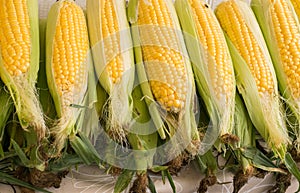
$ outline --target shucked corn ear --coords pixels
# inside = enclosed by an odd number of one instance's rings
[[[132,42],[130,31],[126,15],[125,1],[109,0],[87,0],[87,14],[90,37],[95,68],[102,87],[105,89],[109,96],[105,109],[104,115],[106,115],[107,129],[111,136],[118,141],[124,140],[126,135],[126,130],[129,126],[132,120],[131,116],[132,112],[132,99],[131,94],[133,86],[134,76],[134,64]]]
[[[219,134],[224,141],[229,139],[232,133],[234,123],[235,95],[236,86],[232,61],[223,32],[215,16],[213,11],[204,1],[194,0],[176,0],[175,5],[183,30],[185,33],[186,44],[188,49],[192,64],[197,87],[200,94],[205,103],[214,128],[213,129],[215,139],[210,139],[212,144]]]
[[[88,59],[89,42],[88,38],[88,34],[85,17],[82,9],[72,0],[61,0],[52,5],[47,18],[46,41],[46,64],[47,80],[50,92],[54,100],[56,111],[58,118],[57,122],[51,131],[54,134],[55,142],[58,152],[63,148],[65,140],[74,129],[76,120],[81,110],[73,106],[75,105],[81,105],[87,89]]]
[[[257,0],[253,0],[251,4],[265,37],[275,68],[278,79],[280,90],[287,103],[299,122],[295,124],[291,124],[297,138],[297,142],[298,149],[300,144],[300,110],[300,27],[299,22],[292,5],[289,0],[263,0],[265,1]]]
[[[16,110],[21,126],[25,129],[34,129],[39,139],[44,138],[46,131],[46,129],[41,108],[36,95],[35,82],[36,84],[37,75],[39,67],[39,45],[38,0],[23,0],[19,1],[15,0],[0,0],[0,26],[1,24],[0,33],[0,74],[1,78],[7,87],[14,102]]]
[[[190,145],[191,140],[195,145],[190,146],[191,150],[199,145],[199,141],[194,114],[193,112],[195,103],[194,99],[195,95],[195,88],[191,66],[187,53],[180,27],[173,4],[168,0],[153,0],[147,1],[142,0],[138,1],[129,1],[128,13],[130,22],[132,23],[132,31],[134,42],[136,61],[136,66],[140,84],[147,104],[150,110],[150,114],[159,133],[161,138],[165,138],[165,131],[172,137],[178,137],[184,146]],[[174,148],[176,152],[178,149]]]
[[[281,113],[277,83],[275,72],[268,50],[256,19],[249,5],[245,2],[233,0],[229,0],[223,2],[217,6],[215,13],[225,33],[228,43],[236,72],[237,84],[238,89],[244,100],[251,119],[256,128],[276,155],[283,159],[286,152],[286,147],[289,142],[289,139],[286,130],[285,122]]]

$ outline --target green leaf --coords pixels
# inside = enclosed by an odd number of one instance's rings
[[[120,193],[126,189],[131,181],[132,181],[133,177],[135,173],[134,171],[128,170],[123,170],[123,171],[120,176],[119,176],[114,188],[114,193]]]
[[[96,161],[95,158],[96,157],[93,151],[77,136],[71,136],[70,138],[70,142],[71,146],[79,157],[83,160],[85,164],[89,165],[94,162]]]
[[[297,165],[290,154],[291,153],[286,153],[285,158],[285,165],[290,173],[293,174],[298,181],[299,184],[300,182],[300,172],[297,166]],[[298,190],[295,192],[299,192],[300,191],[300,187],[298,184]]]
[[[165,175],[166,171],[167,170],[163,170],[161,171],[162,179],[163,184],[165,184],[165,179],[166,173]]]
[[[88,138],[84,133],[80,132],[78,133],[82,141],[87,147],[90,151],[91,155],[96,163],[99,164],[100,162],[100,157],[94,146],[93,146]]]
[[[253,147],[247,147],[249,148],[241,149],[241,151],[242,155],[251,160],[254,166],[261,169],[268,171],[275,172],[285,173],[284,170],[281,169],[276,166],[272,161],[272,160],[265,155],[260,151],[257,149]]]
[[[163,166],[155,165],[150,169],[151,171],[156,173],[157,172],[163,171],[169,168],[167,167],[169,166]]]
[[[14,185],[16,185],[28,188],[33,190],[42,192],[47,193],[52,193],[48,191],[40,188],[35,187],[25,182],[13,177],[12,176],[5,173],[0,172],[0,181]]]
[[[167,169],[166,173],[168,180],[173,191],[173,193],[176,193],[176,187],[174,183],[173,179],[169,171]]]
[[[16,153],[19,157],[24,165],[26,166],[30,166],[30,161],[27,157],[26,155],[17,143],[12,139],[11,138],[11,142],[15,151],[16,151]]]
[[[53,172],[67,170],[72,167],[79,164],[83,164],[83,161],[78,155],[74,154],[70,154],[64,153],[62,157],[57,160],[54,161],[50,161],[48,167],[50,171],[55,171]]]
[[[157,193],[155,186],[151,178],[150,177],[149,175],[148,178],[148,183],[149,181],[148,187],[151,192],[152,193]]]

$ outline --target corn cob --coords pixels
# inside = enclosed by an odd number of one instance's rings
[[[0,25],[2,26],[0,30],[0,74],[1,78],[7,87],[14,102],[16,110],[21,125],[25,130],[34,129],[38,136],[38,140],[42,139],[45,135],[46,129],[41,108],[36,95],[35,82],[36,84],[37,75],[39,67],[39,49],[38,16],[38,4],[37,0],[24,0],[20,1],[10,0],[0,0]]]
[[[106,91],[108,93],[109,97],[106,103],[104,115],[107,116],[106,120],[107,124],[106,128],[111,137],[115,139],[119,142],[124,141],[126,137],[126,130],[129,126],[132,119],[131,117],[132,111],[132,99],[131,95],[134,78],[134,65],[132,44],[130,31],[126,15],[125,1],[107,0],[87,0],[87,14],[90,37],[95,68],[101,85]]]
[[[280,91],[289,107],[292,111],[295,118],[296,116],[297,123],[289,124],[293,129],[297,139],[296,142],[298,152],[300,147],[300,82],[300,70],[300,56],[298,51],[300,50],[300,27],[299,22],[292,5],[290,1],[284,0],[270,1],[272,0],[260,1],[252,1],[251,4],[263,32],[272,58],[278,79]]]
[[[199,138],[193,110],[194,110],[195,84],[194,86],[192,71],[190,63],[184,43],[183,37],[181,33],[179,24],[174,7],[171,1],[167,0],[151,1],[129,1],[128,13],[130,22],[132,23],[132,31],[134,42],[136,61],[136,66],[140,84],[152,118],[161,138],[165,138],[165,131],[171,138],[179,140],[183,147],[195,152],[199,146]],[[178,151],[177,147],[169,151]]]
[[[281,112],[279,101],[279,96],[277,86],[277,82],[270,55],[269,54],[264,39],[254,15],[247,3],[241,1],[227,0],[218,5],[215,11],[217,17],[225,33],[233,60],[237,78],[237,84],[239,91],[242,95],[247,107],[248,112],[253,123],[256,128],[276,155],[283,159],[286,152],[286,147],[289,142],[285,124]]]
[[[233,65],[223,32],[211,8],[202,1],[190,0],[175,0],[175,6],[183,29],[185,33],[186,44],[189,52],[198,89],[205,103],[214,127],[212,132],[217,132],[211,136],[217,137],[219,133],[223,141],[227,141],[232,133],[234,123],[233,119],[235,102],[235,81]],[[213,143],[214,139],[210,139],[210,143]]]
[[[54,101],[55,106],[58,119],[51,131],[54,136],[55,141],[54,143],[59,154],[68,136],[74,131],[76,120],[80,112],[80,109],[74,107],[74,105],[81,105],[87,89],[88,59],[87,61],[89,46],[88,35],[85,17],[82,9],[71,0],[60,0],[51,7],[47,20],[46,39],[46,64],[47,80],[50,92]]]

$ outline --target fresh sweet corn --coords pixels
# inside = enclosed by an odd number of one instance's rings
[[[213,130],[219,133],[212,134],[217,137],[220,133],[220,137],[229,137],[233,129],[233,120],[235,101],[235,89],[236,91],[234,72],[232,61],[223,32],[211,8],[202,1],[190,0],[175,0],[175,6],[185,35],[186,43],[192,63],[197,86],[200,94],[204,101],[212,122],[212,123],[216,129]]]
[[[137,72],[142,91],[150,112],[152,118],[161,138],[166,138],[165,133],[166,131],[170,137],[174,138],[173,143],[177,143],[170,152],[170,156],[172,156],[172,151],[176,151],[183,147],[193,154],[198,151],[199,145],[199,138],[194,114],[195,100],[195,88],[191,66],[174,6],[172,2],[168,0],[152,0],[148,1],[129,1],[128,13],[129,19],[132,25],[132,32],[135,51]],[[180,140],[180,145],[177,144]]]
[[[45,137],[46,129],[41,108],[37,98],[35,86],[39,65],[39,53],[38,4],[38,0],[22,0],[18,1],[14,0],[0,0],[0,26],[0,74],[1,78],[7,87],[14,102],[16,110],[21,126],[25,129],[34,130],[37,134],[39,140]]]
[[[105,106],[103,114],[106,121],[106,129],[111,136],[113,138],[120,142],[125,140],[126,136],[126,132],[132,120],[132,100],[131,93],[133,88],[134,74],[134,64],[132,42],[130,31],[126,15],[125,1],[107,0],[87,0],[87,11],[88,25],[90,37],[95,68],[102,87],[105,89],[109,96]]]
[[[274,85],[273,78],[271,75],[270,69],[267,62],[268,62],[264,56],[262,49],[259,45],[259,42],[255,39],[254,35],[250,30],[248,26],[246,25],[242,15],[240,13],[238,6],[232,1],[228,1],[221,5],[216,11],[216,14],[219,19],[222,26],[224,30],[248,65],[254,77],[258,90],[259,94],[262,95],[266,92],[270,93],[270,94],[274,92]],[[224,12],[225,8],[222,9],[222,6],[227,6],[228,10],[229,9],[227,14],[226,12],[226,17],[221,17],[224,16]],[[239,29],[231,26],[232,25],[236,25],[240,27]],[[233,24],[232,21],[236,22]],[[253,55],[250,53],[253,52]]]
[[[284,119],[280,108],[276,77],[272,62],[268,50],[256,19],[248,4],[241,1],[229,0],[223,2],[217,6],[215,13],[226,35],[233,60],[237,79],[237,84],[239,91],[242,95],[251,119],[255,127],[273,150],[277,156],[278,156],[282,159],[285,157],[286,147],[289,142]]]
[[[51,8],[47,19],[46,44],[46,68],[48,85],[55,104],[58,120],[51,131],[54,136],[56,145],[58,152],[61,150],[66,139],[74,129],[76,120],[81,110],[71,106],[82,104],[87,88],[88,63],[87,62],[89,46],[88,34],[85,17],[82,9],[71,0],[62,0],[55,3]]]
[[[300,54],[300,25],[292,4],[289,0],[268,0],[264,1],[256,0],[251,1],[251,5],[263,32],[272,58],[278,79],[280,91],[288,105],[297,119],[298,123],[289,125],[292,127],[297,138],[297,147],[299,150],[300,138],[299,124],[300,118]]]
[[[144,46],[142,46],[142,50],[144,59],[145,67],[153,94],[157,101],[161,104],[163,108],[169,111],[179,112],[185,105],[185,96],[186,98],[188,80],[187,71],[185,65],[184,57],[180,52],[178,44],[176,40],[176,34],[172,31],[174,27],[174,22],[170,16],[169,10],[167,9],[164,1],[151,1],[150,4],[144,1],[140,1],[138,8],[138,25],[141,26],[153,25],[155,27],[144,28],[140,31],[141,41]]]

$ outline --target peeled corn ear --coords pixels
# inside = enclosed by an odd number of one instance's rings
[[[21,126],[25,129],[33,128],[37,134],[39,139],[45,137],[46,129],[41,108],[36,93],[35,85],[39,66],[39,34],[38,11],[38,0],[0,0],[0,26],[1,24],[0,33],[0,74],[1,78],[7,87],[14,102],[16,110]]]
[[[297,139],[297,148],[300,149],[300,27],[299,22],[292,5],[289,0],[263,0],[265,1],[257,0],[252,0],[251,5],[263,32],[274,64],[279,83],[279,87],[282,94],[297,120],[297,124],[290,124],[294,131]]]
[[[87,0],[87,14],[89,31],[95,68],[102,87],[105,89],[109,96],[104,109],[104,113],[107,126],[106,127],[108,133],[118,142],[125,140],[126,134],[126,129],[128,129],[131,121],[132,121],[132,99],[131,95],[134,79],[134,64],[132,42],[130,31],[126,15],[125,1],[109,0]]]
[[[227,0],[218,5],[215,11],[217,17],[225,33],[230,50],[236,72],[237,84],[238,89],[244,100],[250,117],[254,125],[259,132],[276,155],[283,159],[286,152],[286,147],[289,142],[289,140],[286,129],[285,121],[282,115],[279,100],[279,96],[276,77],[271,58],[258,24],[252,11],[247,3],[241,1],[231,0]]]
[[[191,152],[198,151],[199,143],[199,138],[194,114],[195,102],[195,88],[191,66],[181,32],[179,22],[172,2],[168,0],[154,0],[146,1],[143,0],[139,1],[129,1],[128,13],[132,26],[132,31],[135,51],[137,72],[142,91],[150,112],[152,118],[161,138],[166,138],[166,131],[171,138],[176,137],[180,141],[181,145],[190,148]],[[170,151],[178,151],[177,147]]]
[[[175,5],[185,36],[186,44],[188,49],[192,64],[197,87],[200,94],[205,103],[205,104],[213,125],[212,132],[215,133],[210,136],[215,136],[215,139],[209,139],[211,144],[216,140],[219,134],[224,141],[229,139],[232,134],[234,123],[235,92],[236,88],[233,65],[227,44],[222,30],[216,18],[212,9],[202,1],[196,0],[176,0]]]
[[[58,120],[51,132],[53,133],[55,140],[55,144],[59,152],[63,147],[65,140],[74,130],[76,120],[81,110],[75,105],[82,105],[87,88],[88,63],[89,45],[88,34],[85,17],[82,9],[72,0],[60,0],[51,7],[47,20],[46,39],[46,64],[47,80],[50,92],[53,98],[57,114]]]

